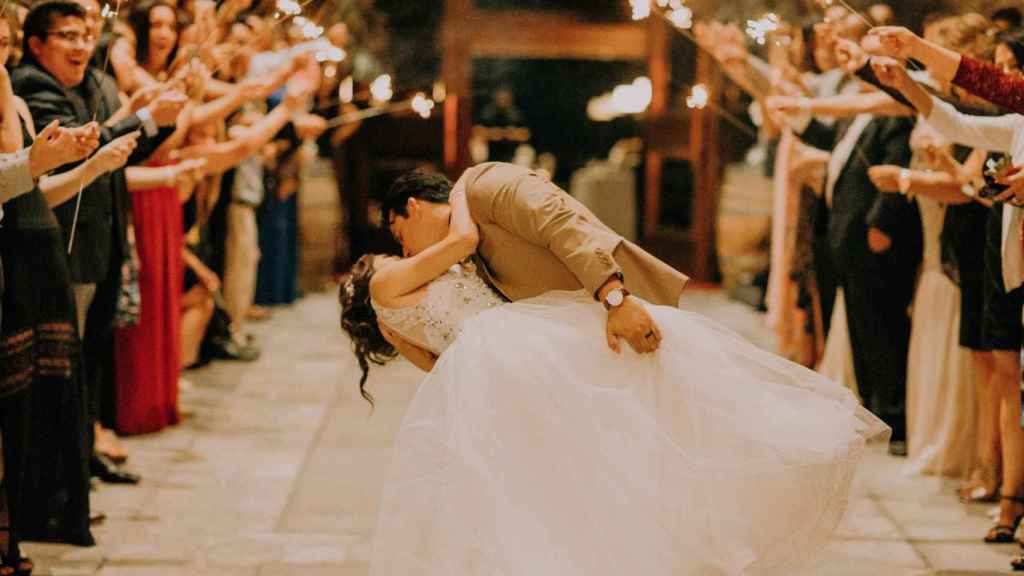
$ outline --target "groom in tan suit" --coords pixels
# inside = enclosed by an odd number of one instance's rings
[[[507,163],[485,163],[467,170],[454,186],[464,186],[472,215],[479,228],[478,269],[491,286],[513,302],[554,290],[588,290],[608,311],[606,334],[609,346],[618,352],[620,339],[625,339],[636,352],[653,352],[660,345],[661,333],[646,309],[633,295],[655,304],[677,307],[688,278],[611,230],[579,202],[538,173]],[[448,198],[453,186],[443,175],[418,171],[401,176],[389,191],[381,208],[391,231],[407,256],[416,254],[447,236],[450,217]]]

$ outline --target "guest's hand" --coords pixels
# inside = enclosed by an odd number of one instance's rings
[[[113,140],[97,151],[89,160],[93,167],[101,174],[107,173],[122,168],[136,148],[137,141],[141,133],[138,130]]]
[[[609,347],[614,351],[618,353],[621,349],[620,339],[625,339],[633,350],[642,354],[656,351],[660,345],[662,337],[661,333],[647,309],[639,300],[632,296],[627,296],[621,305],[610,310],[608,314],[606,329],[606,336]]]
[[[777,95],[766,98],[766,105],[769,112],[775,114],[790,115],[808,111],[809,101],[806,97],[802,97],[783,95]]]
[[[993,198],[992,201],[997,202],[1008,202],[1015,206],[1024,206],[1024,171],[1017,167],[1012,167],[1010,173],[999,180],[999,184],[1004,184],[1010,187]]]
[[[889,193],[899,193],[899,177],[902,167],[891,165],[871,166],[868,171],[868,176],[877,189],[882,192]]]
[[[886,56],[899,59],[905,59],[910,58],[920,38],[908,29],[903,27],[888,26],[874,28],[861,40],[861,46],[867,53],[877,56]]]
[[[871,226],[868,231],[868,247],[873,253],[880,254],[889,250],[892,245],[892,240],[888,235],[879,229]]]
[[[316,140],[327,128],[327,121],[323,117],[313,114],[303,114],[292,121],[296,133],[301,140]]]
[[[205,265],[198,263],[193,269],[199,281],[209,292],[214,293],[219,292],[221,285],[221,281],[217,274]]]
[[[171,171],[170,178],[172,186],[181,190],[187,190],[192,188],[202,181],[206,174],[207,158],[196,158],[182,161],[170,168]]]
[[[848,73],[853,74],[862,68],[867,64],[870,57],[859,45],[852,41],[842,38],[836,39],[835,53],[840,67]]]
[[[131,95],[129,102],[130,110],[134,113],[151,104],[167,88],[163,85],[157,84],[150,86],[141,88]]]
[[[907,83],[912,81],[903,63],[892,58],[886,57],[875,57],[871,59],[871,66],[878,80],[884,85],[891,88],[899,89]]]
[[[33,177],[39,177],[62,165],[81,160],[89,156],[98,147],[98,129],[94,122],[77,129],[64,129],[59,126],[59,121],[55,120],[38,134],[29,151],[29,166]]]
[[[188,98],[184,93],[177,91],[169,91],[159,95],[155,99],[148,107],[154,121],[158,126],[163,127],[174,126],[183,109],[188,102]]]

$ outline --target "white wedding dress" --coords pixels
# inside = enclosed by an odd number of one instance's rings
[[[376,307],[380,320],[412,342],[441,356],[420,386],[399,432],[389,479],[384,487],[371,568],[371,575],[540,576],[788,574],[825,546],[846,509],[852,478],[867,438],[887,434],[886,425],[858,405],[850,391],[807,369],[759,349],[698,314],[651,305],[650,309],[664,336],[660,351],[643,357],[625,348],[620,356],[608,349],[604,331],[606,311],[584,292],[555,292],[512,304],[503,303],[468,265],[457,266],[429,285],[423,303],[405,310]]]

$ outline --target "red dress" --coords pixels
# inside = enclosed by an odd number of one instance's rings
[[[116,329],[116,371],[117,431],[122,434],[139,434],[155,432],[180,421],[177,403],[180,349],[181,292],[183,271],[182,249],[184,245],[181,207],[176,188],[155,188],[131,193],[137,247],[139,258],[139,284],[141,296],[141,320],[136,326]]]
[[[964,54],[952,83],[990,102],[1019,114],[1024,114],[1024,77],[1008,74],[995,65],[972,58]]]

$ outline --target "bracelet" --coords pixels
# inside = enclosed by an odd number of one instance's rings
[[[977,189],[972,184],[968,183],[963,185],[961,192],[966,196],[970,198],[977,198],[978,194]]]
[[[899,193],[906,196],[910,197],[910,189],[912,184],[911,177],[911,171],[906,168],[901,168],[898,177],[898,187]]]

